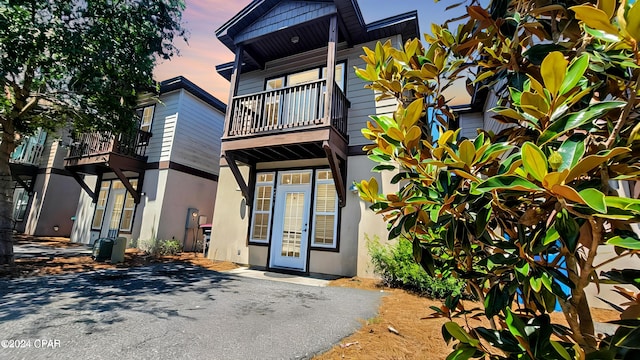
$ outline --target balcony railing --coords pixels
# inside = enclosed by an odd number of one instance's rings
[[[324,114],[325,102],[326,79],[269,91],[265,91],[233,98],[228,133],[228,137],[251,135],[276,131],[305,128],[319,126],[329,123]],[[346,130],[348,101],[343,93],[335,83],[330,123],[342,134],[346,136]]]
[[[110,132],[90,133],[81,134],[77,140],[71,146],[68,158],[86,157],[103,154],[112,153],[138,158],[144,158],[146,155],[146,149],[148,145],[151,133],[139,130],[131,134],[121,134],[115,135]]]
[[[30,165],[35,166],[39,166],[42,156],[44,149],[44,145],[39,143],[35,143],[31,141],[26,142],[23,147],[17,148],[11,156],[11,162],[18,164]]]

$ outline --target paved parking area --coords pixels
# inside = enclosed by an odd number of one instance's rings
[[[74,274],[7,280],[0,280],[0,358],[15,359],[68,359],[72,358],[115,359],[304,359],[325,351],[361,326],[359,320],[375,316],[382,293],[346,288],[310,286],[217,272],[183,264],[170,263],[129,269],[104,270]],[[20,349],[8,347],[15,344],[25,347]]]

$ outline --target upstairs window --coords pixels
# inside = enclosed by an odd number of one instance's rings
[[[138,115],[140,118],[140,130],[143,131],[147,132],[151,132],[151,127],[153,119],[154,111],[154,107],[155,106],[151,105],[137,110]]]

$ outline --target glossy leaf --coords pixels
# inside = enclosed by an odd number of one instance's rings
[[[593,209],[601,213],[607,213],[607,207],[605,201],[605,195],[601,192],[595,189],[588,188],[590,189],[585,189],[579,192],[580,195],[587,205]]]
[[[606,244],[632,250],[640,250],[640,240],[629,236],[616,236],[609,239]]]
[[[525,142],[521,149],[523,165],[528,174],[529,174],[535,179],[542,182],[542,181],[548,172],[548,164],[547,159],[543,152],[534,144],[530,142]]]
[[[406,129],[411,128],[420,118],[423,111],[424,105],[424,98],[418,98],[411,103],[407,108],[404,117],[402,121],[402,127]]]
[[[630,34],[637,42],[640,42],[640,3],[637,1],[635,1],[630,8],[627,13],[626,19],[627,23],[625,28],[626,32]]]
[[[578,20],[581,20],[588,26],[595,29],[604,31],[613,34],[618,34],[618,29],[610,23],[610,19],[605,12],[601,10],[591,6],[585,5],[580,5],[568,8],[574,11]]]
[[[557,95],[564,81],[568,62],[560,51],[555,51],[548,54],[543,61],[541,65],[540,71],[546,87],[553,96]]]
[[[569,114],[553,122],[540,136],[538,140],[538,144],[543,144],[552,140],[564,134],[568,131],[575,129],[589,122],[602,116],[613,109],[620,108],[627,104],[626,102],[618,101],[603,101],[592,105],[581,111]]]
[[[589,58],[588,53],[584,53],[583,55],[573,61],[572,62],[567,71],[566,76],[563,81],[559,91],[559,95],[563,95],[575,87],[580,79],[581,79],[589,64]]]
[[[444,324],[443,326],[449,334],[462,343],[469,344],[473,346],[477,346],[480,342],[478,340],[471,337],[461,326],[454,322],[451,321]]]
[[[563,142],[559,148],[558,151],[562,157],[562,163],[558,169],[560,171],[574,167],[579,161],[585,153],[585,147],[584,143],[585,135],[581,134],[574,134]]]
[[[541,191],[542,189],[533,183],[527,180],[517,176],[496,176],[488,179],[476,186],[473,192],[480,194],[486,192],[493,190],[503,190],[526,191]]]
[[[616,156],[629,152],[631,150],[628,148],[623,148],[620,147],[605,151],[595,155],[590,155],[584,158],[578,162],[575,166],[571,168],[569,175],[567,177],[567,181],[570,181],[592,170],[603,163]]]

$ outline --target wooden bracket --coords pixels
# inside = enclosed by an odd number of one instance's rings
[[[339,204],[340,207],[344,207],[346,204],[346,160],[344,157],[341,162],[337,155],[341,152],[336,149],[327,141],[323,141],[323,148],[325,151],[332,172],[334,176],[335,186],[338,194]]]
[[[97,197],[99,193],[98,189],[100,188],[101,178],[100,174],[99,176],[98,174],[98,180],[96,184],[95,189],[91,189],[86,183],[83,178],[78,173],[74,171],[70,171],[71,176],[76,180],[81,187],[91,198],[93,203],[97,203],[98,198]]]
[[[137,188],[137,190],[133,188],[132,184],[130,183],[128,178],[124,174],[121,169],[116,167],[112,167],[113,172],[115,173],[118,178],[123,184],[127,190],[132,196],[134,200],[134,203],[139,204],[141,197],[141,188],[140,179]],[[143,172],[138,174],[140,178],[143,176]]]
[[[232,154],[226,153],[222,156],[224,156],[227,161],[227,163],[235,178],[236,182],[240,188],[242,194],[246,200],[248,204],[253,204],[252,192],[249,188],[243,177],[237,164],[236,158]]]

